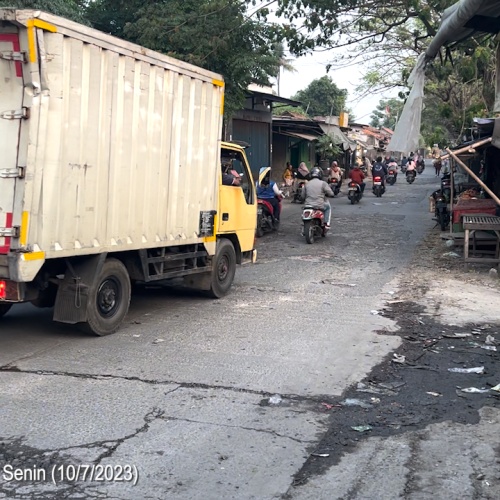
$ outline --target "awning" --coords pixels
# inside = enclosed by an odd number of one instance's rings
[[[342,131],[339,126],[333,124],[319,123],[320,127],[326,135],[330,136],[335,142],[335,144],[341,144],[344,150],[350,149],[353,150],[356,148],[356,142],[350,140]]]
[[[318,140],[319,136],[296,132],[280,131],[279,133],[283,135],[285,135],[297,138],[304,139],[310,141]]]
[[[296,107],[301,105],[301,102],[290,99],[285,98],[277,95],[261,92],[250,90],[248,92],[249,96],[254,97],[260,97],[265,100],[283,104]]]

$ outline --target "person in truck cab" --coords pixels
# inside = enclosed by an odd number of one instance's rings
[[[222,162],[222,184],[230,186],[240,186],[241,182],[241,177],[236,171],[232,169],[232,162]]]

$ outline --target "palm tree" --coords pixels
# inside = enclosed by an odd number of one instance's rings
[[[293,59],[287,59],[285,56],[285,49],[283,43],[276,43],[273,48],[275,56],[278,60],[278,65],[276,77],[277,85],[277,89],[278,97],[280,94],[280,85],[281,73],[282,71],[295,72],[297,71],[292,64]]]

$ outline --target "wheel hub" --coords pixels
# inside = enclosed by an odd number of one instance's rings
[[[97,295],[97,304],[100,314],[105,317],[108,317],[113,315],[117,307],[119,300],[120,292],[119,285],[116,278],[112,277],[105,280],[100,286]]]

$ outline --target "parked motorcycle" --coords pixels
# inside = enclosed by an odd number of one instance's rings
[[[416,177],[416,171],[414,170],[410,170],[406,172],[406,179],[409,184],[412,184],[414,181]]]
[[[293,192],[293,196],[291,202],[292,203],[304,203],[305,201],[305,187],[306,181],[304,180],[300,180],[296,179],[295,182],[295,188]]]
[[[333,177],[330,181],[329,185],[333,192],[336,197],[339,194],[341,186],[341,184],[338,179],[334,178]]]
[[[442,175],[441,180],[441,190],[445,198],[447,203],[450,203],[451,195],[451,175],[450,173],[446,173]]]
[[[303,229],[303,233],[308,244],[312,244],[318,236],[325,237],[329,228],[327,227],[323,210],[314,208],[309,206],[305,206],[302,213]]]
[[[450,216],[448,209],[448,203],[442,189],[436,191],[431,195],[434,199],[434,218],[440,226],[442,231],[445,231],[449,224]]]
[[[372,190],[376,197],[380,197],[384,194],[385,190],[385,186],[382,185],[382,177],[378,176],[374,176],[373,179],[373,186]]]
[[[353,205],[361,200],[362,196],[361,186],[355,182],[351,181],[348,186],[348,198]]]

